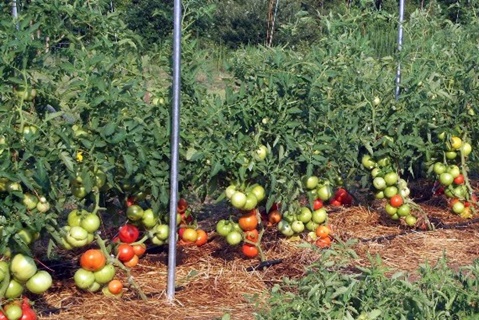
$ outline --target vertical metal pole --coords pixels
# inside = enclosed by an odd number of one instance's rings
[[[18,17],[17,2],[16,0],[12,0],[12,15],[15,20],[17,20]],[[19,27],[18,22],[16,22],[16,28],[18,31]]]
[[[402,48],[403,40],[403,30],[404,12],[405,0],[400,0],[399,7],[399,16],[398,37],[398,57]],[[399,99],[400,91],[401,73],[401,69],[400,58],[398,58],[398,63],[396,77],[396,84],[395,97],[397,101]]]
[[[170,183],[170,207],[169,232],[168,269],[167,297],[170,302],[174,299],[175,291],[176,247],[177,208],[178,188],[178,169],[179,129],[180,90],[180,78],[181,40],[181,0],[174,0],[174,20],[173,43],[173,73],[172,96],[172,109],[171,144],[171,160]]]

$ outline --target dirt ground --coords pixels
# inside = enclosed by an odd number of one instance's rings
[[[214,227],[217,220],[225,214],[222,208],[204,207],[198,217],[199,223],[208,233],[209,241],[202,247],[178,246],[176,271],[177,287],[174,301],[168,301],[166,296],[167,284],[167,246],[151,248],[132,271],[132,275],[148,298],[145,302],[139,298],[137,291],[127,285],[122,298],[108,298],[99,293],[82,292],[75,288],[72,277],[78,263],[74,258],[47,264],[56,282],[47,293],[38,298],[31,297],[40,319],[178,319],[220,319],[227,314],[232,319],[254,319],[255,310],[268,298],[267,292],[274,284],[281,283],[283,277],[301,277],[307,265],[316,260],[322,251],[297,246],[304,241],[290,241],[281,236],[273,229],[268,229],[263,238],[263,246],[267,259],[279,262],[266,268],[255,269],[260,260],[244,258],[238,248],[228,246],[223,239],[215,234]],[[479,256],[479,218],[463,219],[451,212],[444,198],[432,196],[431,186],[426,184],[412,188],[413,195],[421,195],[414,199],[427,215],[435,229],[410,228],[388,218],[379,200],[367,206],[356,204],[350,207],[328,208],[330,222],[334,227],[337,241],[354,241],[353,248],[358,254],[356,265],[369,265],[368,255],[380,255],[385,266],[414,273],[418,266],[426,262],[432,264],[445,255],[452,267],[468,265]]]

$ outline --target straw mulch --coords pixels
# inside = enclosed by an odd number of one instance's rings
[[[214,208],[210,211],[200,223],[209,233],[209,242],[202,247],[188,246],[178,246],[176,274],[177,288],[174,301],[170,303],[166,298],[167,272],[167,248],[153,248],[132,271],[134,278],[147,296],[148,301],[142,301],[134,288],[127,287],[121,299],[103,297],[101,293],[85,293],[76,289],[71,277],[77,267],[74,255],[59,268],[52,267],[57,283],[46,294],[39,298],[32,297],[41,319],[211,319],[219,319],[226,314],[231,315],[231,319],[253,319],[256,311],[267,306],[268,291],[273,285],[281,283],[284,277],[298,278],[302,276],[306,267],[317,259],[321,251],[299,247],[298,242],[288,241],[273,230],[266,230],[263,246],[267,260],[281,260],[281,262],[263,269],[248,270],[259,264],[258,260],[245,259],[238,249],[228,246],[223,239],[214,233],[214,223],[226,214],[222,207],[215,216]],[[358,205],[347,208],[330,208],[329,220],[339,241],[355,240],[354,249],[358,255],[355,264],[365,266],[370,264],[369,257],[379,255],[386,266],[394,270],[402,270],[414,273],[422,263],[432,264],[445,255],[453,268],[469,264],[479,256],[479,218],[465,220],[451,213],[442,198],[424,197],[417,201],[434,226],[435,230],[412,229],[388,218],[381,202],[374,202],[370,206]],[[418,192],[428,193],[427,189]]]

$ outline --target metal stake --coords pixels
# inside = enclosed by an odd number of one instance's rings
[[[178,169],[179,129],[180,91],[180,78],[181,40],[181,0],[174,0],[174,20],[173,43],[173,73],[172,96],[172,115],[171,148],[170,194],[170,206],[169,233],[168,268],[167,297],[170,302],[174,300],[175,290],[176,249],[176,237],[177,215],[178,181]]]
[[[398,57],[402,48],[403,40],[403,26],[404,14],[405,0],[400,0],[399,7],[399,17],[398,38]],[[398,63],[396,77],[396,84],[395,97],[397,101],[399,98],[400,93],[401,71],[400,59],[398,59]]]

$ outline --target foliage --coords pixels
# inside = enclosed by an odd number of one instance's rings
[[[395,272],[386,268],[379,257],[370,257],[370,267],[349,266],[355,254],[340,246],[334,246],[333,250],[323,251],[319,260],[306,268],[305,276],[297,280],[287,278],[272,288],[268,308],[257,315],[257,319],[420,319],[471,319],[479,314],[477,289],[479,285],[479,261],[475,261],[472,265],[455,271],[448,266],[446,258],[442,258],[433,266],[427,263],[418,270],[419,276],[400,271]],[[419,279],[413,281],[412,277]]]

